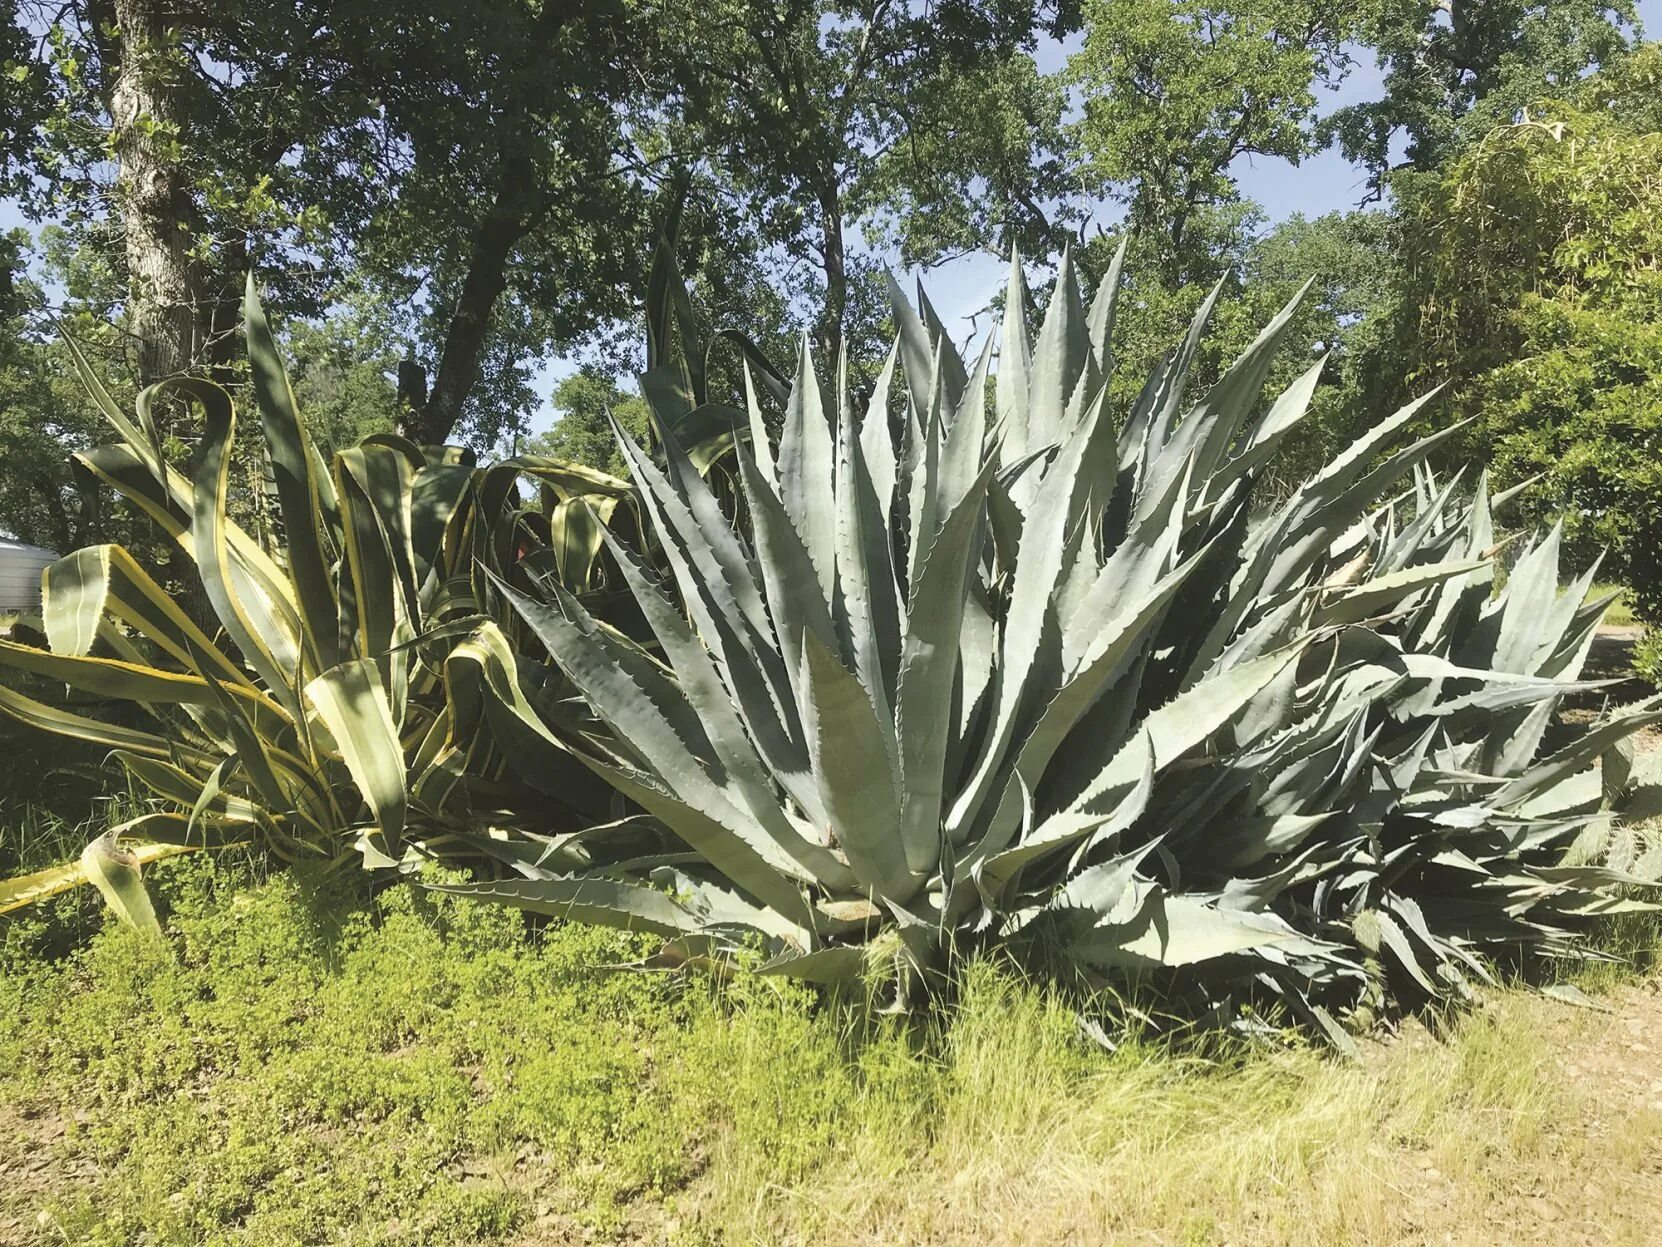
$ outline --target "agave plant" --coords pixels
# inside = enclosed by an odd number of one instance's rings
[[[477,841],[477,824],[518,789],[498,761],[483,723],[482,672],[511,637],[480,617],[474,593],[477,567],[492,566],[511,576],[524,545],[539,546],[577,593],[597,578],[583,540],[564,531],[568,515],[587,524],[630,492],[628,484],[577,465],[537,460],[481,472],[462,448],[420,448],[400,438],[379,435],[324,461],[297,406],[252,282],[245,303],[247,339],[275,513],[276,540],[263,541],[228,516],[236,410],[221,387],[188,377],[166,381],[140,394],[132,415],[120,409],[70,342],[80,376],[120,439],[78,456],[85,467],[152,519],[192,559],[215,623],[205,627],[122,546],[82,548],[48,568],[43,577],[43,623],[49,649],[0,641],[0,661],[110,701],[138,704],[145,727],[77,714],[0,686],[0,709],[45,730],[106,745],[157,807],[119,829],[141,861],[163,856],[162,848],[259,841],[284,858],[340,863],[359,855],[375,867]],[[197,467],[189,477],[166,461],[152,412],[156,403],[174,398],[190,401],[203,417]],[[608,810],[609,794],[574,767],[562,815],[569,826],[592,822]],[[86,869],[59,868],[0,889],[0,906],[9,908],[85,880]],[[534,478],[553,505],[532,516],[516,505],[512,478]]]
[[[652,635],[643,646],[607,628],[556,582],[533,595],[497,584],[593,711],[593,731],[561,731],[535,664],[495,665],[485,679],[498,740],[527,778],[573,756],[674,833],[670,852],[594,857],[589,869],[522,861],[518,877],[448,890],[664,936],[664,956],[753,959],[760,972],[829,982],[880,973],[904,1006],[963,954],[994,943],[1099,982],[1134,973],[1231,1016],[1243,995],[1270,993],[1342,1041],[1330,1011],[1395,993],[1454,991],[1503,946],[1566,950],[1588,916],[1615,908],[1612,870],[1559,865],[1564,844],[1609,819],[1593,760],[1658,713],[1647,709],[1586,727],[1538,760],[1557,702],[1571,690],[1602,606],[1558,590],[1555,536],[1522,560],[1498,599],[1486,487],[1462,504],[1459,481],[1438,485],[1423,466],[1451,429],[1396,448],[1424,399],[1378,425],[1280,502],[1257,497],[1264,470],[1307,413],[1320,364],[1267,403],[1260,393],[1297,298],[1197,402],[1186,399],[1190,369],[1217,291],[1123,419],[1106,402],[1120,258],[1086,307],[1066,256],[1036,339],[1027,333],[1022,269],[1013,262],[995,379],[991,341],[972,364],[957,357],[926,299],[916,311],[893,290],[898,338],[861,413],[854,409],[844,360],[828,396],[804,345],[775,446],[752,390],[737,465],[749,528],[729,516],[667,429],[661,465],[618,429],[647,521],[662,546],[667,584],[602,531]]]

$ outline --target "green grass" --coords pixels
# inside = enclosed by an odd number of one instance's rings
[[[1633,609],[1630,593],[1622,585],[1610,583],[1594,584],[1588,596],[1595,600],[1613,593],[1620,594],[1607,610],[1603,621],[1606,626],[1617,627],[1628,627],[1636,625],[1638,621]]]
[[[375,902],[307,895],[285,874],[246,889],[224,866],[202,858],[152,873],[172,910],[169,943],[157,946],[116,927],[101,932],[83,952],[57,963],[14,955],[0,987],[0,1008],[11,1022],[0,1041],[0,1102],[72,1126],[61,1147],[100,1176],[80,1189],[52,1190],[44,1205],[56,1242],[110,1243],[494,1242],[540,1217],[607,1232],[636,1217],[667,1218],[674,1193],[699,1174],[711,1122],[729,1122],[769,1152],[783,1177],[807,1172],[828,1142],[833,1109],[865,1075],[843,1060],[842,1035],[797,992],[756,981],[717,992],[699,978],[647,976],[608,970],[642,951],[623,936],[572,926],[528,942],[517,913],[434,902],[401,888]],[[905,1050],[902,1030],[879,1025],[866,1051]],[[749,1065],[754,1076],[735,1084],[731,1073]]]
[[[642,948],[626,937],[560,923],[530,934],[514,911],[456,905],[399,887],[376,898],[309,893],[286,874],[260,880],[248,862],[184,858],[151,875],[170,933],[161,945],[108,926],[71,957],[46,960],[11,940],[0,989],[0,1163],[43,1151],[52,1158],[46,1180],[0,1182],[0,1242],[9,1216],[40,1244],[548,1244],[590,1240],[684,1244],[941,1242],[1397,1242],[1403,1202],[1386,1178],[1411,1178],[1426,1162],[1460,1188],[1445,1198],[1452,1213],[1490,1207],[1503,1183],[1553,1168],[1564,1144],[1551,1136],[1573,1105],[1560,1075],[1567,1031],[1599,1018],[1512,993],[1456,1024],[1444,1042],[1396,1043],[1355,1066],[1295,1048],[1266,1053],[1129,1042],[1111,1056],[1082,1039],[1066,1004],[985,964],[969,967],[960,1001],[937,1023],[913,1027],[767,980],[615,972]],[[1653,1136],[1616,1133],[1640,1164]]]

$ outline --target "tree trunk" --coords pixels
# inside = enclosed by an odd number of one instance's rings
[[[460,421],[467,398],[479,378],[494,304],[506,287],[508,261],[527,229],[527,219],[520,202],[524,181],[514,173],[512,159],[505,166],[501,189],[474,236],[467,272],[450,318],[436,376],[419,421],[419,440],[432,446],[448,442]]]
[[[828,184],[820,190],[817,197],[821,212],[821,247],[822,269],[826,284],[825,303],[818,331],[819,340],[828,368],[835,370],[841,350],[847,297],[847,278],[843,228],[843,217],[839,192],[834,184]]]
[[[72,526],[62,495],[60,483],[46,473],[35,473],[31,479],[31,483],[40,498],[52,525],[51,548],[65,554],[76,548]]]
[[[237,366],[245,356],[245,346],[237,331],[241,325],[244,296],[251,260],[248,238],[234,236],[221,241],[211,273],[197,275],[195,271],[195,364],[208,366],[214,379],[224,385],[235,380]]]
[[[174,136],[184,137],[185,109],[179,67],[173,64],[167,50],[165,14],[157,0],[111,0],[110,9],[119,39],[119,57],[110,84],[108,102],[114,130],[114,147],[119,166],[116,196],[123,223],[130,288],[132,328],[138,342],[140,380],[144,385],[188,369],[193,361],[195,302],[187,250],[192,207],[182,169],[164,153]]]

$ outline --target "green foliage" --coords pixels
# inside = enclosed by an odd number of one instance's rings
[[[1014,240],[1049,248],[1079,212],[1058,202],[1074,185],[1057,147],[1064,91],[1030,56],[1039,29],[1067,30],[1075,9],[1023,0],[956,0],[945,15],[885,4],[808,4],[773,10],[736,0],[705,8],[614,0],[574,8],[503,0],[465,6],[428,0],[398,9],[358,2],[331,5],[328,17],[267,0],[241,0],[209,15],[140,0],[116,10],[75,0],[34,31],[0,30],[0,61],[21,77],[0,83],[0,101],[18,106],[0,128],[0,177],[18,155],[30,211],[59,220],[114,273],[128,324],[151,302],[172,300],[191,307],[185,353],[192,368],[225,365],[242,273],[255,266],[274,305],[290,315],[321,316],[359,291],[373,295],[429,386],[403,431],[417,441],[493,446],[520,433],[535,401],[534,361],[601,344],[633,310],[648,274],[641,260],[667,203],[685,197],[690,271],[722,297],[718,315],[758,338],[793,329],[811,309],[834,304],[863,347],[881,316],[881,275],[860,241],[897,245],[911,263]],[[139,279],[146,237],[180,244],[180,291],[157,292]],[[791,299],[727,280],[761,253]],[[117,100],[123,82],[150,101],[139,118]],[[119,192],[131,184],[161,188],[145,202],[110,190],[112,163]]]
[[[550,431],[526,442],[525,453],[566,460],[622,477],[628,474],[609,420],[614,419],[637,440],[647,439],[648,418],[645,400],[621,390],[614,379],[588,367],[564,379],[556,386],[553,396],[556,423]]]
[[[1196,268],[1216,263],[1242,229],[1234,167],[1239,158],[1257,155],[1297,162],[1318,147],[1311,132],[1317,86],[1334,86],[1347,72],[1356,13],[1307,0],[1277,0],[1273,3],[1220,4],[1197,0],[1091,0],[1083,6],[1086,30],[1083,48],[1068,61],[1067,77],[1083,93],[1083,114],[1074,134],[1084,156],[1083,177],[1125,205],[1128,230],[1151,241],[1138,269],[1156,274],[1168,289],[1215,279],[1216,272]]]
[[[297,406],[307,413],[308,424],[323,454],[352,447],[372,436],[398,432],[401,414],[396,388],[388,377],[396,372],[398,359],[386,349],[387,337],[375,332],[382,328],[340,323],[319,325],[292,324],[284,342]]]
[[[811,1178],[847,1130],[866,1120],[913,1131],[971,1093],[985,1107],[1003,1099],[957,1051],[996,1027],[1008,1042],[1026,1041],[1046,1070],[1080,1084],[1095,1065],[1065,1010],[984,967],[972,976],[963,1030],[926,1035],[781,985],[617,974],[615,964],[646,952],[647,942],[580,925],[554,924],[528,933],[519,914],[393,889],[370,901],[348,890],[313,891],[287,872],[251,887],[246,875],[206,857],[173,868],[159,888],[171,941],[157,946],[113,925],[65,962],[11,961],[0,975],[0,1005],[15,1022],[0,1040],[0,1101],[69,1125],[58,1159],[90,1163],[91,1180],[41,1193],[48,1224],[78,1243],[298,1244],[358,1237],[385,1243],[497,1242],[531,1231],[659,1235],[698,1212],[677,1209],[678,1193],[720,1149],[786,1183]],[[688,1231],[715,1235],[720,1221]]]
[[[132,203],[109,200],[110,160],[130,161],[121,141],[136,131],[169,192],[160,210],[187,250],[194,323],[192,365],[220,366],[231,355],[242,277],[255,265],[276,307],[311,317],[344,300],[341,287],[372,292],[441,391],[450,423],[425,440],[444,441],[456,428],[487,447],[520,423],[534,400],[525,360],[628,314],[655,192],[631,140],[652,128],[652,104],[662,98],[665,63],[648,29],[647,6],[618,2],[571,11],[506,0],[483,7],[429,2],[391,14],[377,4],[333,5],[326,23],[290,5],[245,0],[214,13],[172,12],[143,1],[117,11],[78,1],[50,17],[29,66],[45,98],[44,116],[31,116],[29,207],[58,219],[116,273],[126,314],[145,302],[146,290],[128,271]],[[132,125],[115,101],[123,74],[147,88],[158,105]]]
[[[1662,630],[1651,628],[1645,632],[1636,645],[1631,659],[1634,672],[1641,678],[1662,686]]]
[[[33,130],[49,107],[48,83],[41,67],[33,61],[30,50],[35,38],[23,11],[13,7],[0,21],[0,191],[10,196],[29,186],[28,164]],[[0,257],[0,318],[10,314],[6,296],[7,275]]]
[[[1656,506],[1662,484],[1662,321],[1530,296],[1519,310],[1525,353],[1477,382],[1471,401],[1480,405],[1495,448],[1495,469],[1514,481],[1542,477],[1524,496],[1533,514],[1562,514],[1575,541],[1577,561],[1589,566],[1604,551],[1611,555],[1606,572],[1632,587],[1634,607],[1648,621],[1662,620],[1662,530]]]
[[[1322,147],[1314,126],[1319,92],[1337,87],[1351,70],[1359,13],[1300,1],[1272,4],[1156,3],[1145,0],[1104,0],[1084,6],[1085,42],[1067,63],[1066,78],[1082,92],[1083,112],[1071,131],[1084,186],[1125,207],[1117,237],[1093,239],[1080,253],[1081,268],[1094,279],[1105,273],[1114,246],[1127,241],[1126,294],[1114,331],[1113,407],[1129,410],[1147,374],[1182,334],[1214,283],[1223,279],[1226,292],[1191,368],[1197,385],[1209,384],[1251,343],[1259,328],[1312,276],[1317,285],[1300,307],[1268,384],[1272,391],[1284,388],[1320,354],[1331,355],[1310,419],[1279,474],[1290,481],[1310,472],[1358,430],[1361,402],[1351,356],[1369,331],[1394,262],[1382,213],[1332,213],[1310,221],[1297,213],[1271,227],[1258,206],[1242,196],[1236,179],[1242,163],[1258,156],[1295,165]]]
[[[99,419],[85,400],[64,348],[37,341],[29,324],[41,306],[41,293],[23,273],[28,237],[22,230],[0,237],[0,271],[15,268],[15,284],[8,282],[10,299],[0,299],[0,441],[6,452],[0,459],[0,530],[28,543],[63,552],[95,538],[110,529],[111,518],[97,513],[93,500],[76,488],[68,463],[69,452],[90,447],[97,437]]]
[[[614,1220],[617,1199],[667,1189],[686,1175],[692,1152],[683,1143],[714,1086],[679,1092],[668,1080],[652,1085],[650,1048],[676,1020],[701,1012],[664,985],[606,976],[592,966],[630,953],[626,941],[573,928],[529,950],[517,919],[429,904],[398,890],[370,907],[350,896],[311,896],[289,875],[245,891],[206,860],[173,869],[167,881],[173,943],[155,946],[112,927],[81,956],[60,965],[14,964],[0,983],[9,1017],[5,1097],[95,1123],[68,1143],[106,1175],[97,1183],[51,1192],[50,1218],[76,1242],[310,1243],[363,1233],[388,1242],[496,1241],[534,1217],[526,1173],[549,1169],[566,1176],[559,1209],[601,1229]]]
[[[1554,710],[1574,684],[1604,603],[1584,604],[1591,577],[1559,594],[1559,530],[1529,548],[1497,597],[1487,480],[1468,506],[1421,468],[1446,432],[1391,450],[1418,403],[1371,430],[1276,502],[1255,496],[1264,468],[1307,416],[1319,363],[1265,407],[1259,393],[1297,310],[1296,298],[1197,402],[1184,396],[1209,305],[1121,424],[1106,407],[1119,260],[1087,310],[1066,259],[1036,339],[1026,331],[1022,271],[1013,265],[997,380],[955,356],[931,309],[894,302],[900,338],[862,420],[844,384],[824,393],[804,348],[775,447],[752,405],[750,448],[737,451],[750,536],[744,540],[669,435],[662,469],[620,437],[678,593],[674,600],[614,546],[664,664],[608,631],[556,584],[539,600],[503,591],[607,729],[540,752],[557,765],[572,754],[671,830],[686,850],[636,859],[591,840],[592,870],[521,866],[522,878],[443,889],[664,936],[663,959],[764,957],[759,972],[831,982],[873,981],[901,1008],[946,980],[952,962],[991,945],[1098,983],[1151,977],[1182,1007],[1250,1026],[1241,999],[1261,991],[1343,1043],[1328,1010],[1464,993],[1486,956],[1521,947],[1565,953],[1593,915],[1620,910],[1620,872],[1557,866],[1563,847],[1622,786],[1601,789],[1594,759],[1662,711],[1613,717],[1540,757]],[[498,685],[503,710],[548,735],[526,698]],[[890,386],[896,361],[905,375],[901,439],[891,437]],[[537,752],[513,759],[532,777]]]
[[[1363,1068],[1281,1048],[1260,1058],[1231,1045],[1163,1047],[1128,1034],[1112,1055],[1081,1037],[1071,1004],[986,961],[966,967],[957,1004],[922,1027],[873,1016],[772,980],[620,975],[609,967],[644,950],[644,941],[567,923],[527,931],[517,914],[393,891],[314,893],[286,872],[261,882],[222,858],[192,858],[157,880],[172,943],[149,946],[112,924],[71,959],[0,964],[0,1105],[8,1116],[0,1152],[20,1176],[0,1191],[0,1224],[17,1224],[21,1242],[170,1247],[285,1247],[331,1241],[439,1245],[588,1238],[681,1244],[964,1238],[1007,1230],[1014,1197],[1036,1242],[1144,1225],[1153,1239],[1186,1225],[1197,1243],[1217,1238],[1214,1219],[1288,1228],[1316,1214],[1354,1228],[1356,1200],[1378,1199],[1381,1165],[1435,1160],[1446,1174],[1480,1122],[1482,1163],[1517,1178],[1516,1142],[1580,1113],[1560,1101],[1565,1030],[1586,1015],[1504,994],[1433,1042],[1390,1044]]]
[[[1544,96],[1559,92],[1594,67],[1616,68],[1632,46],[1636,9],[1632,0],[1496,0],[1456,5],[1404,3],[1399,0],[1372,0],[1359,8],[1361,42],[1374,49],[1385,78],[1382,99],[1344,106],[1321,123],[1322,138],[1336,143],[1347,158],[1367,168],[1375,194],[1384,192],[1392,171],[1404,163],[1396,153],[1399,143],[1405,150],[1407,166],[1420,173],[1439,170],[1467,146]]]
[[[1496,129],[1438,176],[1404,183],[1402,231],[1408,250],[1393,356],[1414,360],[1409,377],[1455,383],[1454,411],[1479,417],[1463,450],[1490,460],[1506,481],[1540,478],[1521,498],[1527,519],[1563,517],[1574,560],[1583,567],[1608,550],[1610,573],[1631,585],[1641,617],[1662,620],[1662,568],[1656,561],[1657,446],[1662,383],[1661,288],[1662,227],[1654,208],[1662,191],[1662,139],[1652,95],[1662,76],[1662,50],[1650,43],[1582,87],[1577,100],[1540,102],[1525,122]]]

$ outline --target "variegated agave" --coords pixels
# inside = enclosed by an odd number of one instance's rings
[[[1423,466],[1450,429],[1394,449],[1422,402],[1381,423],[1281,501],[1258,498],[1258,478],[1307,412],[1320,364],[1268,403],[1260,394],[1296,299],[1197,402],[1186,399],[1189,371],[1217,292],[1123,419],[1105,400],[1120,263],[1117,259],[1087,311],[1066,257],[1039,334],[1030,341],[1020,265],[1013,266],[994,384],[991,345],[966,367],[925,300],[916,312],[894,291],[898,340],[860,414],[842,366],[828,398],[804,347],[775,448],[754,399],[738,464],[749,527],[735,526],[669,434],[662,467],[618,431],[670,575],[659,585],[619,541],[611,547],[653,636],[643,647],[605,627],[555,582],[538,598],[499,586],[594,712],[593,730],[563,731],[533,663],[489,680],[499,740],[528,777],[573,755],[674,833],[662,854],[606,858],[603,834],[589,838],[590,869],[522,862],[518,879],[448,889],[537,910],[660,933],[667,957],[760,957],[760,971],[828,981],[882,973],[905,1004],[963,953],[996,944],[1099,982],[1134,974],[1227,1017],[1247,994],[1274,996],[1342,1042],[1331,1012],[1382,995],[1457,991],[1502,949],[1569,950],[1588,917],[1618,907],[1615,871],[1560,864],[1564,845],[1608,818],[1594,759],[1658,713],[1647,710],[1576,729],[1554,724],[1603,607],[1557,587],[1556,534],[1530,551],[1497,598],[1486,484],[1464,503],[1458,480],[1439,486]]]
[[[287,859],[391,865],[411,852],[479,855],[480,824],[519,787],[501,765],[484,724],[483,673],[510,658],[514,619],[505,615],[506,632],[480,618],[475,590],[487,566],[526,580],[516,561],[524,545],[535,547],[527,562],[585,594],[597,588],[595,516],[609,514],[633,493],[627,483],[576,465],[526,459],[480,471],[460,448],[423,448],[387,435],[324,459],[308,434],[252,284],[245,324],[272,504],[263,524],[243,527],[228,516],[236,412],[225,390],[202,380],[175,378],[143,393],[131,415],[118,407],[70,342],[81,377],[120,439],[79,456],[89,470],[153,520],[195,564],[214,623],[205,626],[120,545],[83,548],[49,567],[44,576],[43,625],[50,649],[0,641],[0,661],[108,701],[137,703],[141,726],[78,714],[0,687],[0,709],[42,729],[109,746],[155,808],[116,830],[141,861],[178,849],[255,841]],[[204,417],[197,467],[190,477],[166,461],[152,413],[155,402],[187,398]],[[604,819],[612,796],[573,765],[555,828]],[[86,869],[62,867],[0,886],[2,910],[82,882]],[[529,476],[545,496],[540,511],[519,507],[515,481]]]

